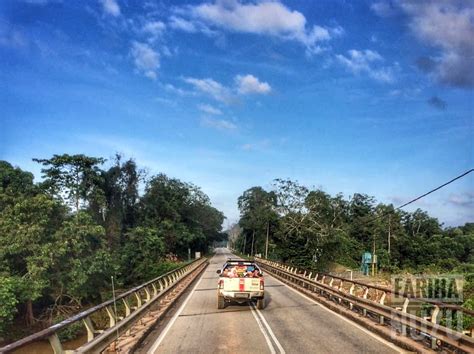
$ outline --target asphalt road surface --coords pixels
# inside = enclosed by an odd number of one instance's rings
[[[220,248],[211,260],[210,264],[195,285],[193,289],[150,348],[148,353],[341,353],[396,353],[402,351],[393,345],[299,293],[265,273],[265,286],[266,308],[260,311],[249,304],[232,304],[221,310],[217,310],[217,284],[218,276],[216,272],[231,254],[228,250]]]

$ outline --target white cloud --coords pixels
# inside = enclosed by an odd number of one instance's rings
[[[474,60],[474,7],[474,2],[458,0],[420,0],[416,1],[400,0],[380,1],[373,5],[372,9],[381,16],[397,12],[408,16],[408,24],[411,31],[423,44],[432,46],[440,51],[438,55],[422,58],[417,63],[420,68],[431,75],[440,82],[448,85],[466,88],[474,88]]]
[[[233,95],[229,89],[218,82],[210,78],[200,79],[188,77],[189,78],[183,78],[185,82],[191,85],[197,90],[212,97],[213,98],[218,101],[226,103],[229,103],[233,101]]]
[[[120,8],[116,0],[99,0],[103,7],[104,12],[109,15],[116,17],[120,15],[121,13]]]
[[[198,24],[205,24],[236,32],[257,34],[273,36],[288,40],[293,40],[299,42],[305,46],[308,53],[313,54],[323,50],[317,43],[329,40],[336,36],[340,36],[343,32],[342,27],[328,28],[316,25],[309,26],[305,17],[302,13],[288,8],[284,5],[277,1],[265,1],[253,3],[242,3],[238,0],[230,0],[226,1],[217,1],[213,3],[204,3],[199,5],[180,8],[175,12],[190,18],[185,20],[175,16],[171,18],[172,27],[190,32],[198,31]]]
[[[270,92],[271,88],[269,84],[265,82],[260,82],[259,79],[252,75],[248,74],[244,76],[238,75],[234,78],[237,86],[237,91],[242,94],[249,94],[253,93],[260,94],[266,94]]]
[[[369,7],[375,12],[375,13],[381,17],[390,17],[397,13],[396,9],[394,8],[392,2],[379,1],[374,3]]]
[[[198,105],[198,109],[205,113],[213,115],[221,115],[222,113],[223,112],[219,109],[212,106],[208,104],[200,104],[202,105]]]
[[[455,206],[472,209],[474,206],[474,193],[467,192],[463,194],[450,194],[447,200],[447,203],[455,205]]]
[[[338,54],[336,57],[338,61],[354,74],[359,75],[357,74],[366,73],[370,77],[378,81],[390,83],[395,81],[394,72],[394,67],[381,67],[376,64],[384,61],[383,57],[378,52],[370,50],[363,50],[361,51],[353,49],[348,51],[348,55],[346,56]]]
[[[193,22],[184,19],[179,17],[173,16],[169,19],[169,24],[172,28],[192,33],[197,32],[197,28]]]
[[[220,102],[228,104],[235,102],[238,95],[257,94],[266,94],[270,92],[271,88],[269,84],[265,82],[262,82],[256,77],[247,73],[247,75],[236,75],[234,79],[235,86],[231,87],[228,87],[218,82],[211,78],[199,79],[197,78],[187,77],[183,79],[185,82],[193,86],[196,91],[207,95]]]
[[[213,128],[220,130],[225,130],[229,131],[237,129],[237,126],[232,122],[227,120],[221,119],[215,119],[207,117],[206,117],[201,120],[201,123],[205,126]]]
[[[198,21],[193,21],[179,17],[175,16],[171,16],[169,20],[169,26],[174,29],[179,30],[190,33],[195,33],[200,32],[206,35],[211,36],[215,36],[216,32],[210,29],[205,23]]]
[[[150,21],[152,22],[147,22],[143,27],[143,31],[151,35],[153,37],[151,38],[156,38],[162,35],[166,27],[166,26],[163,22],[159,21]]]
[[[147,44],[134,41],[132,44],[131,53],[134,60],[135,65],[138,71],[142,72],[145,76],[152,79],[156,79],[158,73],[156,72],[160,65],[160,57],[159,53],[154,50]]]
[[[190,96],[194,95],[194,92],[184,90],[175,86],[171,84],[165,84],[164,87],[165,90],[171,93],[178,94],[176,95],[183,96]]]
[[[434,69],[434,74],[439,81],[450,85],[462,87],[474,87],[474,39],[474,2],[440,1],[425,1],[413,2],[401,1],[401,8],[411,17],[410,22],[410,27],[413,33],[423,42],[441,49],[441,56],[435,59],[436,65]]]

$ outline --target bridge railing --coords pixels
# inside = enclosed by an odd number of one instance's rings
[[[344,306],[351,311],[356,311],[364,317],[372,317],[376,319],[379,325],[389,324],[397,329],[402,335],[407,335],[407,328],[412,330],[430,341],[430,346],[434,349],[444,345],[467,352],[474,352],[474,340],[471,336],[473,331],[463,333],[446,327],[439,324],[441,315],[446,310],[450,310],[454,313],[474,317],[474,311],[462,307],[458,305],[445,303],[428,299],[414,297],[410,295],[395,291],[389,288],[331,275],[324,273],[316,273],[285,264],[259,258],[255,258],[256,262],[270,273],[287,282],[305,291],[323,296],[339,306]],[[427,304],[426,309],[430,312],[429,316],[422,317],[410,313],[410,306],[415,303],[419,306]],[[394,304],[391,300],[395,297],[402,300],[400,306]]]
[[[157,299],[161,298],[176,286],[179,281],[187,276],[202,264],[207,262],[207,258],[200,258],[193,261],[125,292],[119,295],[114,299],[109,300],[73,316],[61,322],[15,342],[0,348],[0,353],[7,353],[41,340],[48,340],[55,354],[70,353],[100,352],[113,342],[116,337],[126,332]],[[87,342],[80,347],[73,350],[64,350],[60,339],[59,332],[66,329],[81,320],[87,333]],[[108,325],[97,326],[98,321],[92,318],[108,318]]]

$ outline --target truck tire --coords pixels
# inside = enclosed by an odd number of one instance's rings
[[[222,296],[218,296],[217,307],[219,309],[223,309],[225,308],[225,304],[224,297]]]
[[[265,299],[263,298],[259,299],[257,301],[257,309],[260,309],[261,310],[265,308]]]

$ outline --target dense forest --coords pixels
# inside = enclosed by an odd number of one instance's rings
[[[464,279],[462,307],[474,310],[474,223],[467,223],[463,226],[444,228],[436,218],[431,217],[425,212],[419,209],[414,212],[407,212],[388,205],[376,202],[375,198],[357,193],[347,200],[340,194],[333,196],[319,189],[311,189],[291,180],[276,179],[271,190],[267,191],[261,187],[254,187],[247,190],[238,198],[238,205],[241,216],[238,224],[231,228],[228,234],[231,248],[246,255],[260,255],[302,268],[327,271],[330,265],[338,264],[355,269],[360,268],[362,253],[369,252],[377,254],[378,268],[386,275],[403,272],[440,274],[453,273],[462,274]],[[470,317],[464,317],[463,324],[465,329],[473,328],[474,320]]]
[[[42,181],[36,184],[31,173],[0,160],[0,304],[0,337],[13,336],[9,330],[14,322],[28,328],[42,327],[65,318],[85,307],[101,302],[110,297],[112,275],[121,288],[126,288],[164,273],[188,258],[188,250],[206,252],[211,245],[226,239],[227,235],[221,231],[224,215],[212,206],[208,197],[196,186],[162,174],[147,176],[132,159],[125,159],[119,155],[109,162],[102,158],[65,154],[46,159],[34,159],[42,168]],[[330,262],[358,269],[363,252],[376,252],[379,269],[390,273],[402,271],[417,272],[460,272],[466,275],[466,306],[474,308],[474,223],[447,228],[423,211],[408,212],[377,202],[373,197],[356,193],[347,200],[340,194],[332,196],[321,190],[308,188],[294,181],[277,179],[270,191],[257,186],[247,190],[237,199],[241,217],[237,226],[227,232],[233,249],[248,255],[260,254],[301,267],[326,269]]]
[[[12,336],[8,327],[15,321],[26,327],[41,327],[60,320],[86,306],[104,301],[110,297],[111,275],[121,288],[139,284],[169,270],[188,258],[188,250],[205,252],[212,243],[226,238],[221,231],[224,215],[212,206],[208,197],[196,186],[162,174],[148,177],[131,158],[126,160],[118,154],[110,163],[102,158],[65,154],[46,159],[33,159],[42,165],[42,182],[35,183],[32,173],[20,169],[5,161],[0,162],[0,337]]]
[[[465,273],[474,273],[474,223],[468,223],[459,227],[444,228],[436,218],[431,217],[425,212],[419,209],[414,212],[407,212],[385,204],[379,203],[371,196],[357,193],[347,200],[340,194],[332,196],[321,190],[308,188],[294,181],[277,179],[271,191],[267,191],[260,187],[254,187],[247,190],[239,197],[238,204],[241,215],[239,223],[241,232],[232,238],[233,248],[245,254],[265,254],[268,235],[268,258],[278,259],[298,266],[325,269],[330,261],[358,269],[363,252],[375,252],[378,256],[378,269],[392,272],[404,270],[413,272],[428,271],[457,271]]]

